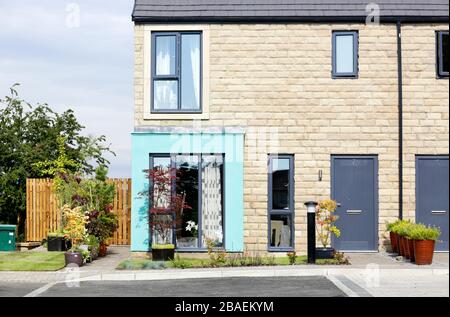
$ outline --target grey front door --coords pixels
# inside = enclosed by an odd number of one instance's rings
[[[416,222],[439,227],[442,233],[436,245],[436,251],[449,251],[449,160],[448,156],[417,156],[416,161]]]
[[[338,202],[338,207],[336,213],[339,218],[336,223],[341,232],[340,238],[332,238],[332,246],[338,250],[345,251],[378,251],[378,245],[378,165],[376,156],[332,156],[331,173],[332,198]]]

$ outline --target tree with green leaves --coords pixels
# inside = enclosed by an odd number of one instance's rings
[[[38,104],[34,106],[18,97],[18,83],[10,89],[10,95],[0,100],[0,223],[16,224],[19,218],[19,231],[23,232],[26,209],[26,179],[50,177],[61,171],[89,175],[93,174],[98,166],[109,166],[109,161],[103,156],[107,153],[115,154],[110,150],[110,145],[105,144],[106,136],[95,137],[82,135],[84,128],[78,121],[71,109],[60,114],[54,111],[46,104]]]

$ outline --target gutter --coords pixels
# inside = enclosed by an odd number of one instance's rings
[[[399,139],[398,148],[399,161],[398,165],[399,185],[399,212],[398,217],[401,221],[403,218],[403,82],[402,59],[402,24],[401,20],[397,20],[397,52],[398,74],[398,141]]]

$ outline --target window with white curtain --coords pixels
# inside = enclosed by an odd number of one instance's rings
[[[202,32],[153,32],[152,38],[152,112],[185,112],[190,113],[201,112],[202,108],[201,101],[201,77],[202,67],[201,63],[202,47]]]

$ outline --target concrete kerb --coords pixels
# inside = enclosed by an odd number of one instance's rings
[[[339,275],[352,276],[363,276],[374,273],[374,268],[343,268],[327,267],[323,268],[317,267],[300,268],[294,267],[281,268],[267,267],[262,268],[220,269],[172,269],[148,271],[113,271],[103,272],[99,271],[85,272],[81,271],[77,273],[75,278],[71,279],[73,273],[69,272],[24,273],[16,272],[0,272],[0,281],[25,282],[43,282],[47,283],[51,282],[80,281],[131,281],[136,280],[141,281],[150,280],[183,279],[218,278],[237,277],[264,277],[305,276],[335,276]],[[379,272],[381,276],[403,277],[414,276],[418,277],[435,276],[442,276],[449,275],[449,269],[433,268],[398,268],[394,269],[386,268],[375,269],[375,273]]]
[[[280,277],[323,276],[329,277],[338,276],[358,276],[362,277],[373,273],[373,270],[369,269],[335,268],[319,268],[297,269],[284,269],[265,268],[261,269],[211,269],[207,270],[203,269],[167,270],[143,271],[115,272],[96,274],[71,280],[67,282],[98,281],[141,281],[164,280],[189,279],[224,278],[239,277]],[[432,276],[442,276],[449,275],[449,269],[381,269],[377,270],[381,276],[387,277],[406,278],[409,276],[421,277]]]

